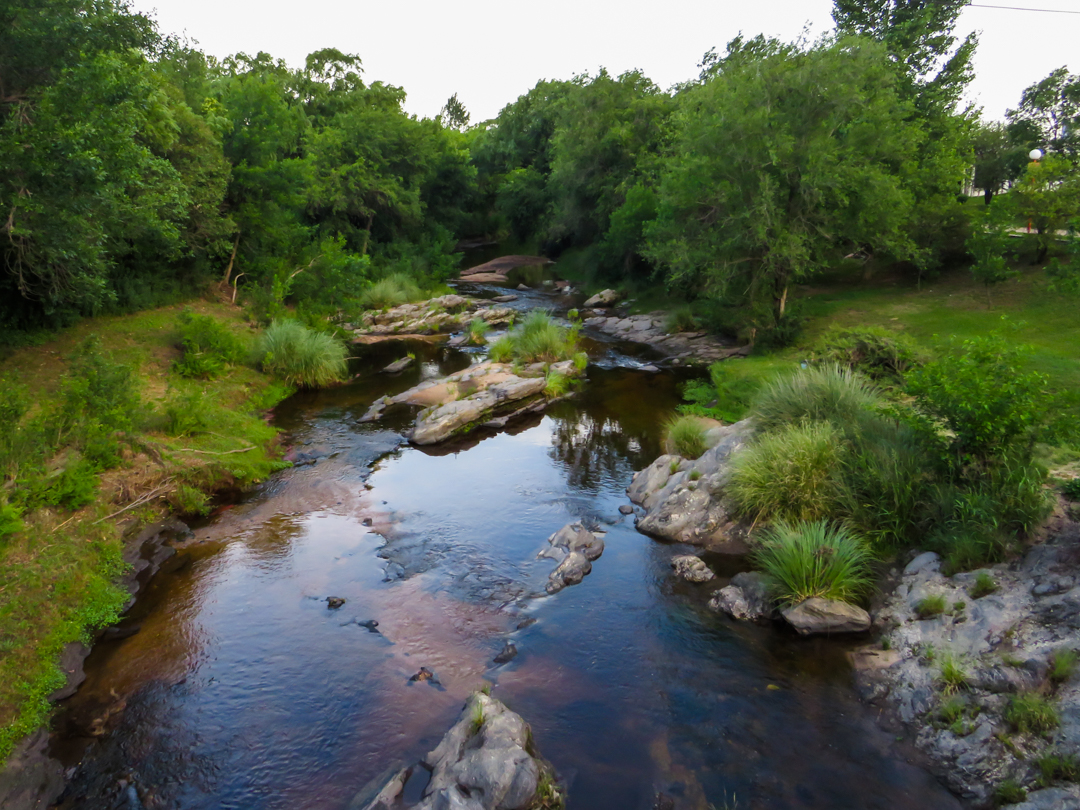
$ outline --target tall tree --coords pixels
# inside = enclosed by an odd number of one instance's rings
[[[896,76],[881,45],[859,39],[823,43],[803,52],[779,46],[760,54],[736,50],[713,78],[688,92],[676,117],[677,137],[660,179],[658,219],[648,227],[648,254],[667,271],[669,282],[757,308],[759,327],[774,328],[783,321],[791,284],[803,282],[853,246],[884,250],[903,257],[913,250],[905,229],[913,204],[902,177],[923,136],[898,95]]]
[[[1039,146],[1046,150],[1063,154],[1075,161],[1080,155],[1080,76],[1069,73],[1065,66],[1056,70],[1039,82],[1026,88],[1022,95],[1019,108],[1008,111],[1007,116],[1011,124],[1018,132],[1027,134],[1028,139],[1037,139]]]
[[[451,128],[461,130],[467,128],[471,117],[464,105],[458,98],[456,92],[448,100],[440,112],[440,119],[445,126]]]
[[[994,195],[1006,189],[1023,171],[1027,162],[1028,147],[1022,142],[1018,144],[1009,128],[998,122],[978,124],[974,129],[972,139],[974,158],[974,169],[973,186],[983,190],[985,203],[989,206]]]

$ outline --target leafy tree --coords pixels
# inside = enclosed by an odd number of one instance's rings
[[[1080,172],[1064,157],[1050,154],[1038,162],[1032,162],[1013,187],[1010,197],[1018,216],[1028,223],[1033,232],[1033,240],[1036,246],[1035,264],[1046,260],[1051,245],[1057,237],[1057,231],[1066,228],[1069,222],[1080,214]]]
[[[467,128],[471,116],[470,115],[455,93],[448,100],[440,112],[440,119],[445,126],[451,128],[461,130]]]
[[[1080,154],[1080,76],[1069,73],[1066,67],[1061,67],[1039,82],[1024,89],[1018,109],[1007,111],[1008,119],[1018,132],[1027,135],[1027,140],[1036,140],[1031,146],[1039,146],[1048,151],[1063,153],[1075,160]]]
[[[1013,133],[1003,124],[995,122],[977,124],[973,132],[974,172],[973,186],[983,190],[985,203],[989,206],[994,195],[1006,189],[1023,171],[1027,162],[1028,147],[1022,142],[1017,142]]]
[[[804,52],[777,46],[764,55],[731,52],[716,76],[688,93],[676,118],[677,137],[661,176],[657,220],[647,228],[647,254],[665,269],[670,283],[707,289],[715,298],[746,301],[764,311],[760,326],[774,329],[784,319],[790,286],[807,280],[841,252],[859,246],[906,256],[913,248],[904,230],[912,205],[901,174],[917,148],[923,131],[905,116],[906,108],[896,92],[896,78],[883,47],[864,40],[824,42]]]

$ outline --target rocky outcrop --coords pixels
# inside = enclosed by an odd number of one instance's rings
[[[372,404],[360,421],[365,422],[377,420],[392,406],[408,405],[421,407],[409,437],[412,442],[419,445],[435,444],[470,431],[479,426],[501,427],[510,419],[528,412],[542,410],[549,400],[543,395],[546,385],[546,375],[552,371],[573,379],[581,373],[571,360],[552,364],[534,364],[515,372],[511,364],[485,362],[440,379],[427,381],[394,397],[383,397]]]
[[[672,558],[671,563],[676,575],[689,582],[700,583],[710,581],[715,578],[715,574],[701,558],[695,555],[680,555]]]
[[[735,619],[755,620],[775,617],[776,613],[774,602],[771,596],[767,580],[764,575],[758,572],[742,572],[733,577],[729,584],[714,594],[708,605],[711,610],[724,613]]]
[[[662,540],[691,544],[726,553],[742,554],[748,551],[745,541],[746,530],[730,512],[723,497],[726,480],[728,459],[747,442],[751,434],[750,421],[745,420],[733,425],[712,429],[708,435],[713,445],[699,459],[691,461],[672,455],[663,455],[645,469],[636,474],[626,492],[631,500],[645,508],[646,514],[635,519],[639,531]]]
[[[873,618],[882,633],[881,644],[864,647],[851,655],[864,697],[893,711],[899,721],[909,726],[916,743],[955,792],[976,805],[987,804],[1000,781],[1011,778],[1029,789],[1028,799],[1015,808],[1080,808],[1080,790],[1074,785],[1040,786],[1035,762],[1043,753],[1080,754],[1080,679],[1066,667],[1055,681],[1048,676],[1053,657],[1063,650],[1080,650],[1080,589],[1075,580],[1075,564],[1080,555],[1080,528],[1068,523],[1051,542],[1032,547],[1020,562],[946,577],[935,554],[918,555],[902,572],[893,572],[899,583]],[[1061,721],[1044,735],[1020,732],[1006,720],[1006,712],[1014,695],[1037,692],[1049,697]],[[942,670],[948,665],[952,683],[947,683]]]
[[[585,576],[592,572],[592,563],[602,555],[605,546],[602,534],[589,531],[579,523],[572,523],[563,527],[548,538],[549,547],[542,550],[537,556],[560,560],[559,564],[549,576],[546,591],[550,594],[556,593],[567,586],[580,583]]]
[[[553,264],[552,260],[542,256],[514,255],[510,255],[497,258],[486,263],[462,270],[459,277],[462,281],[481,283],[504,283],[509,272],[516,268],[530,266],[541,266]]]
[[[843,602],[819,597],[812,597],[781,611],[783,618],[796,629],[800,635],[866,632],[871,627],[870,615],[860,607]]]
[[[350,810],[523,810],[534,807],[557,808],[563,806],[561,789],[555,785],[550,766],[539,757],[533,745],[530,729],[523,719],[499,701],[482,693],[474,693],[467,701],[459,719],[438,745],[417,764],[398,771],[370,797],[371,790],[362,791],[349,806]],[[420,767],[431,773],[419,802],[407,806],[403,799],[406,785]]]
[[[603,308],[610,307],[619,301],[622,296],[617,291],[610,289],[606,289],[588,298],[584,303],[582,307],[589,308]]]
[[[709,363],[737,356],[747,356],[751,347],[726,343],[702,331],[668,333],[666,329],[666,312],[657,312],[623,317],[609,316],[601,313],[584,320],[584,326],[619,339],[650,345],[662,353],[666,359],[676,365],[693,362]],[[593,306],[586,302],[586,308]]]
[[[475,318],[494,326],[509,323],[514,317],[514,310],[492,306],[492,302],[454,294],[449,294],[421,302],[405,304],[382,311],[368,311],[362,314],[362,325],[350,329],[356,337],[354,342],[361,343],[371,342],[372,338],[399,335],[415,336],[450,333],[462,330]]]

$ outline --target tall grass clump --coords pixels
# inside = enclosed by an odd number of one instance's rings
[[[753,402],[752,413],[758,430],[768,432],[802,421],[829,422],[842,431],[860,423],[881,404],[881,399],[877,390],[869,380],[852,370],[830,364],[825,366],[803,369],[788,377],[771,382],[760,391]]]
[[[841,437],[838,431],[828,423],[797,422],[757,437],[751,445],[733,456],[730,463],[730,478],[727,491],[739,511],[757,521],[781,520],[804,521],[821,519],[835,514],[842,483],[839,477],[842,452]]]
[[[219,376],[228,364],[241,363],[245,358],[247,350],[243,342],[222,323],[210,316],[196,313],[189,310],[178,315],[179,345],[183,352],[182,358],[174,363],[173,369],[183,377],[208,378]]]
[[[483,345],[485,342],[485,337],[491,328],[490,324],[480,318],[471,320],[467,327],[468,337],[468,342],[473,345]]]
[[[1046,697],[1034,692],[1028,692],[1015,695],[1011,698],[1004,714],[1004,718],[1016,732],[1025,733],[1045,734],[1060,726],[1060,716],[1057,709]]]
[[[261,368],[266,372],[282,379],[288,384],[302,388],[319,388],[344,379],[347,372],[347,356],[345,346],[329,334],[314,331],[295,321],[286,320],[273,322],[258,339],[257,350]]]
[[[578,331],[576,327],[566,328],[556,323],[549,313],[542,310],[533,310],[525,318],[522,323],[489,347],[489,357],[497,362],[505,362],[512,359],[523,363],[540,362],[553,362],[573,358],[577,350]]]
[[[514,358],[514,342],[510,336],[504,335],[489,345],[488,350],[488,354],[490,359],[495,362],[508,362]]]
[[[769,580],[779,602],[791,605],[812,597],[855,603],[867,593],[872,583],[870,568],[871,556],[862,539],[846,528],[832,526],[825,520],[804,523],[779,521],[767,532],[760,546],[754,553],[755,562]]]
[[[687,459],[697,459],[704,453],[707,448],[704,423],[698,418],[690,415],[682,415],[670,419],[665,426],[664,448],[667,453],[675,454]]]
[[[390,308],[422,299],[425,294],[415,279],[404,273],[394,273],[376,281],[359,295],[359,303],[363,309],[383,309]]]

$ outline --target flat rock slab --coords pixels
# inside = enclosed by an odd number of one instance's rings
[[[554,263],[549,258],[541,256],[515,255],[509,255],[494,259],[488,262],[463,270],[460,275],[462,280],[473,281],[475,276],[483,274],[497,274],[505,277],[513,269],[526,266],[541,266]]]
[[[553,783],[553,773],[549,765],[539,757],[533,745],[529,727],[522,718],[496,699],[478,692],[469,697],[459,718],[435,748],[416,764],[396,771],[387,781],[380,780],[357,795],[349,805],[349,810],[521,810],[535,806],[540,779]],[[405,787],[415,771],[421,768],[430,772],[430,779],[418,802],[407,806],[404,801]]]
[[[818,597],[812,597],[781,611],[783,618],[802,635],[864,632],[871,627],[870,615],[860,607],[842,602]]]
[[[383,369],[383,373],[398,373],[413,364],[415,358],[406,356],[388,365]]]
[[[702,332],[668,333],[666,329],[666,313],[659,311],[625,318],[600,315],[584,320],[585,326],[619,339],[649,345],[662,352],[667,360],[676,361],[680,364],[692,360],[710,363],[734,357],[749,355],[752,348],[748,346],[738,346]],[[593,306],[587,301],[584,307],[589,308]],[[604,291],[601,295],[614,291]],[[600,302],[599,306],[609,306]]]

